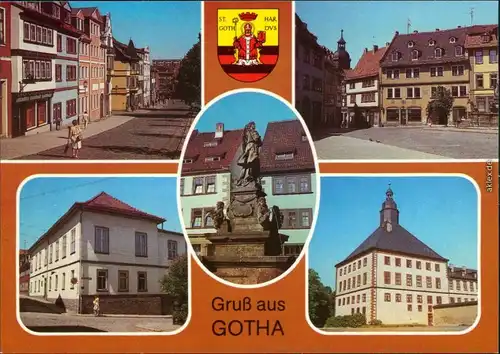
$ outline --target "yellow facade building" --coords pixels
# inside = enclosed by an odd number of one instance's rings
[[[471,68],[470,83],[471,90],[470,99],[473,105],[479,113],[489,113],[496,114],[494,92],[498,85],[498,25],[486,25],[484,26],[472,26],[467,35],[465,45],[469,55]]]
[[[113,111],[129,111],[136,106],[136,95],[138,88],[138,67],[140,58],[138,57],[136,49],[131,39],[128,45],[126,45],[114,39],[113,41],[113,45],[115,53],[114,60],[114,69],[111,80],[112,108]]]
[[[468,109],[470,64],[465,47],[467,28],[458,27],[450,30],[436,30],[432,32],[421,32],[415,31],[409,34],[402,34],[396,33],[380,62],[380,80],[382,108],[381,125],[404,125],[409,124],[420,125],[428,122],[426,110],[428,103],[434,98],[439,86],[449,89],[454,99],[451,115],[434,124],[447,125],[460,118],[466,118]]]

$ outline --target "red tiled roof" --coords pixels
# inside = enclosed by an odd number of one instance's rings
[[[104,192],[102,192],[86,202],[75,202],[67,212],[57,220],[51,228],[44,234],[31,246],[30,251],[32,251],[34,247],[51,234],[61,225],[69,219],[75,212],[83,210],[108,213],[121,215],[126,217],[147,219],[155,222],[158,224],[166,221],[164,218],[147,213],[133,207],[119,200]]]
[[[469,30],[466,39],[465,44],[465,48],[470,48],[493,47],[498,47],[498,25],[479,25],[475,26],[471,26]],[[486,43],[482,41],[482,35],[487,33],[491,35],[491,40]]]
[[[195,174],[207,172],[214,172],[218,171],[229,170],[231,164],[240,146],[243,132],[243,128],[239,130],[232,130],[224,131],[222,139],[215,139],[215,132],[207,132],[199,133],[196,129],[191,136],[183,159],[193,159],[193,163],[182,163],[182,174]],[[221,159],[217,161],[204,161],[208,157],[214,157],[219,155]],[[210,142],[217,142],[217,145],[212,147],[205,147],[204,144]]]
[[[420,32],[408,34],[400,34],[397,32],[380,63],[380,67],[390,67],[429,64],[436,64],[448,62],[460,62],[468,60],[465,55],[459,56],[455,56],[455,47],[459,46],[464,47],[466,35],[468,30],[467,26],[458,28],[428,32]],[[411,61],[411,54],[413,50],[419,50],[419,59],[415,61]],[[435,58],[435,50],[440,47],[443,51],[442,58]],[[397,51],[400,57],[397,62],[392,61],[392,53]],[[435,42],[435,46],[430,46],[429,43],[431,40]],[[455,37],[455,43],[450,43],[451,37]],[[408,45],[410,41],[414,43],[412,47]]]
[[[261,151],[261,173],[308,170],[315,170],[315,163],[311,147],[311,142],[302,138],[305,134],[304,129],[299,119],[273,122],[268,123]],[[295,157],[290,160],[276,160],[276,154],[282,153],[293,152]]]
[[[364,52],[362,56],[359,60],[355,68],[351,70],[346,73],[346,79],[348,80],[364,78],[378,75],[380,66],[380,60],[384,55],[388,47],[377,48],[376,52],[373,50]]]
[[[77,202],[75,204],[89,210],[103,211],[107,211],[121,214],[149,219],[160,222],[164,222],[165,219],[142,211],[131,206],[119,200],[104,192],[102,192],[90,200],[82,203]]]

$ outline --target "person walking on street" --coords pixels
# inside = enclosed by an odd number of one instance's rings
[[[86,129],[88,125],[89,121],[89,116],[87,112],[88,111],[84,111],[83,118],[83,125],[84,129]]]
[[[82,146],[83,135],[81,126],[79,125],[78,124],[77,120],[73,120],[71,126],[69,126],[68,133],[68,142],[67,146],[71,145],[72,151],[72,157],[74,158],[78,158],[78,153]]]
[[[94,316],[100,316],[100,301],[98,296],[95,296],[93,303],[93,308]]]

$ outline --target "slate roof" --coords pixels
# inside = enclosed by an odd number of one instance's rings
[[[354,69],[346,71],[346,80],[351,80],[371,77],[379,75],[380,64],[380,60],[384,55],[388,47],[383,47],[376,50],[377,51],[372,50],[364,52],[362,56],[359,60]]]
[[[465,43],[465,47],[468,48],[494,47],[498,47],[498,25],[478,25],[470,28],[467,35]],[[491,35],[491,40],[486,43],[482,41],[482,35],[487,34]]]
[[[399,224],[392,224],[392,232],[388,232],[384,227],[379,227],[344,260],[336,265],[338,266],[346,263],[362,255],[374,250],[387,251],[402,254],[445,262],[449,260],[441,256]]]
[[[146,219],[156,222],[158,224],[166,221],[164,218],[147,213],[131,206],[119,200],[104,192],[102,192],[86,202],[75,202],[66,213],[55,222],[52,227],[35,242],[31,247],[29,251],[31,253],[38,244],[44,239],[50,235],[56,230],[76,212],[85,210],[95,212],[101,212],[120,215],[126,217]]]
[[[396,33],[393,39],[380,63],[381,67],[393,67],[417,65],[428,64],[435,64],[459,62],[468,60],[465,55],[459,56],[455,56],[455,47],[458,46],[464,47],[468,27],[461,27],[457,28],[427,32],[421,32],[406,34],[402,34]],[[419,59],[414,61],[411,58],[411,52],[418,49],[419,53]],[[441,58],[435,58],[435,48],[441,48],[443,53]],[[392,53],[398,51],[400,56],[397,62],[392,61]],[[454,43],[449,43],[452,37],[456,38]],[[435,42],[435,45],[431,46],[429,44],[431,40]],[[410,47],[408,45],[411,40],[414,46]]]
[[[188,143],[183,159],[193,159],[193,163],[182,163],[182,175],[193,174],[210,173],[224,171],[228,171],[241,144],[243,129],[237,130],[225,130],[221,139],[215,139],[215,132],[203,132],[201,133],[196,130],[193,132]],[[204,161],[208,157],[215,157],[217,156],[222,158],[218,161]],[[217,145],[212,147],[204,147],[205,143],[211,142],[217,142]]]
[[[136,61],[140,60],[133,42],[131,38],[129,41],[129,44],[127,45],[113,38],[113,47],[115,51],[116,58],[119,60],[124,61]]]
[[[263,140],[263,145],[261,149],[261,172],[266,173],[292,171],[315,170],[315,162],[311,147],[311,143],[307,138],[304,142],[305,131],[301,121],[297,119],[283,121],[269,122]],[[290,160],[276,160],[276,154],[285,153],[289,153],[294,152],[294,158]]]

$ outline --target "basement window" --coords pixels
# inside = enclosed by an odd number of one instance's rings
[[[280,153],[275,155],[275,160],[280,161],[288,160],[292,160],[294,158],[294,154],[293,152],[290,152],[286,153]]]

